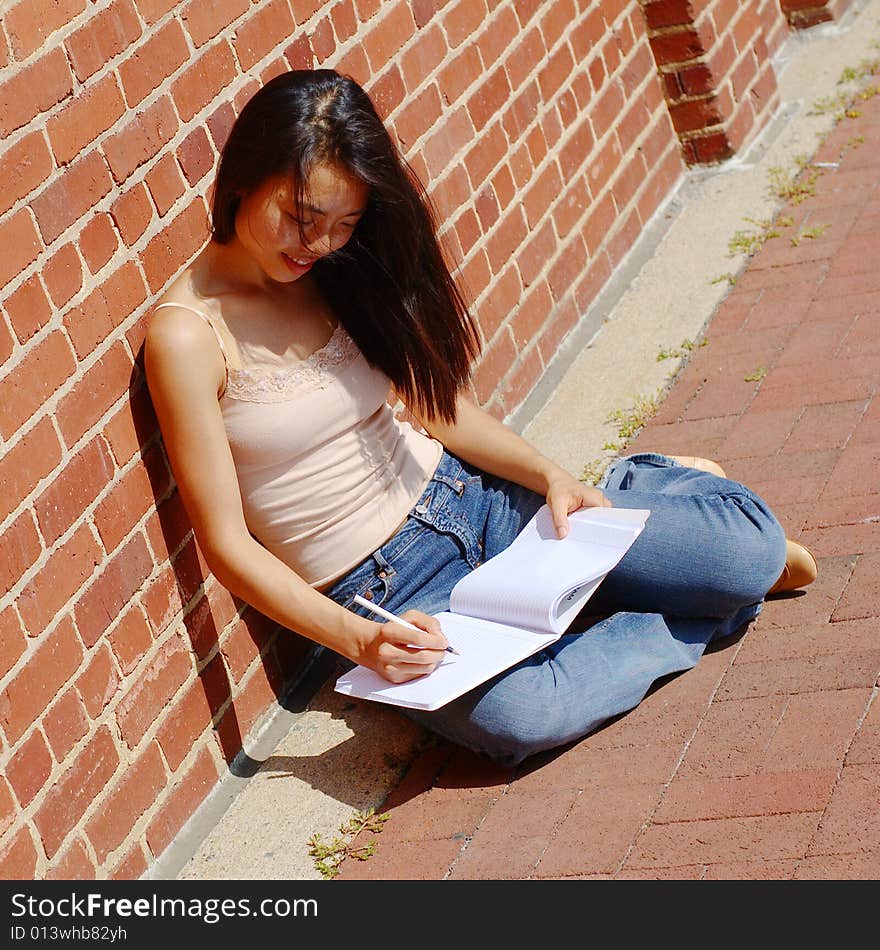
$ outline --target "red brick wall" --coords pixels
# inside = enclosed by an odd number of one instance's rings
[[[764,126],[779,104],[775,73],[772,67],[770,41],[777,49],[786,25],[779,9],[763,0],[642,0],[655,59],[662,75],[673,124],[681,140],[686,163],[701,164],[721,161],[737,153]]]
[[[144,320],[157,296],[204,241],[210,174],[235,113],[264,80],[291,67],[327,64],[365,83],[441,210],[446,244],[477,314],[485,346],[475,377],[475,395],[496,415],[505,416],[520,404],[685,169],[650,47],[642,5],[634,0],[399,0],[11,0],[0,12],[0,657],[0,876],[7,878],[137,878],[173,840],[301,663],[306,644],[231,598],[205,570],[174,486],[139,367]],[[744,48],[759,29],[751,17],[730,68],[749,58]],[[758,61],[747,77],[750,90],[769,83],[767,71]]]
[[[826,21],[837,20],[846,13],[853,0],[779,0],[781,8],[791,25],[796,28],[806,28]]]

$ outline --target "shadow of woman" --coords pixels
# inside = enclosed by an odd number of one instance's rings
[[[164,465],[147,465],[156,513],[153,530],[147,526],[160,572],[142,596],[154,639],[181,621],[196,659],[197,673],[220,748],[233,773],[246,764],[243,748],[249,733],[264,716],[268,702],[281,700],[300,684],[317,650],[309,640],[281,627],[226,591],[214,578],[201,555],[171,473],[143,372],[143,351],[141,347],[129,379],[128,406],[130,421],[141,457],[155,450],[161,453]],[[262,666],[255,674],[249,668],[259,654]],[[248,688],[241,687],[245,671],[249,671]]]

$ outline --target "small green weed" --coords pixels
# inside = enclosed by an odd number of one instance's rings
[[[766,367],[760,366],[755,372],[744,377],[744,381],[759,381],[763,379],[766,375],[767,371]]]
[[[799,246],[802,241],[808,239],[815,239],[821,236],[831,225],[826,223],[817,225],[803,231],[799,234],[791,239],[792,246]]]
[[[314,858],[315,866],[324,879],[332,879],[338,875],[339,867],[344,859],[348,857],[363,861],[368,859],[375,851],[376,841],[372,840],[365,845],[355,847],[353,841],[361,832],[380,833],[383,829],[384,824],[391,816],[387,813],[376,815],[375,809],[371,808],[366,811],[359,811],[339,828],[340,836],[328,842],[324,841],[319,833],[313,834],[309,840],[309,855]]]
[[[585,465],[580,480],[591,485],[595,485],[601,480],[611,460],[607,458],[599,458],[593,460]]]
[[[676,348],[669,348],[661,347],[656,357],[656,361],[659,362],[672,358],[678,358],[682,357],[687,353],[691,352],[695,349],[708,345],[708,339],[704,339],[696,342],[687,338]]]
[[[658,398],[654,396],[637,395],[632,407],[624,410],[614,410],[609,416],[607,421],[616,424],[618,431],[618,437],[627,440],[637,433],[658,410],[659,406]]]
[[[802,156],[798,156],[795,160],[798,166],[798,171],[794,173],[779,166],[774,166],[768,170],[769,180],[769,189],[775,197],[788,203],[797,205],[815,194],[815,188],[816,182],[821,174],[821,170],[811,166]]]

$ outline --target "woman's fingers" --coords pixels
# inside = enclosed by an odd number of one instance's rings
[[[383,666],[383,675],[394,682],[403,682],[429,673],[443,660],[448,642],[437,619],[415,610],[409,610],[402,617],[411,627],[393,620],[383,624],[381,630],[382,642],[377,653]]]

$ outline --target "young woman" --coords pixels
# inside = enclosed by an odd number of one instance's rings
[[[608,718],[636,706],[656,678],[694,666],[709,640],[734,631],[757,615],[767,591],[801,587],[815,577],[815,562],[805,549],[786,541],[777,520],[761,499],[705,460],[639,454],[613,463],[599,487],[588,486],[545,457],[463,395],[479,345],[475,325],[442,257],[430,205],[361,87],[331,70],[289,72],[270,81],[244,107],[223,150],[213,193],[211,240],[168,289],[151,316],[145,347],[147,379],[170,462],[198,543],[212,572],[230,591],[279,623],[396,683],[429,673],[444,656],[445,637],[432,615],[447,608],[450,590],[460,577],[507,546],[540,506],[547,502],[560,537],[567,531],[567,515],[581,506],[611,505],[652,509],[646,529],[590,603],[605,618],[585,631],[568,633],[552,647],[435,712],[411,714],[430,729],[506,764],[585,735]],[[420,633],[352,607],[356,593],[405,617]],[[401,424],[387,401],[392,388],[422,425]]]

